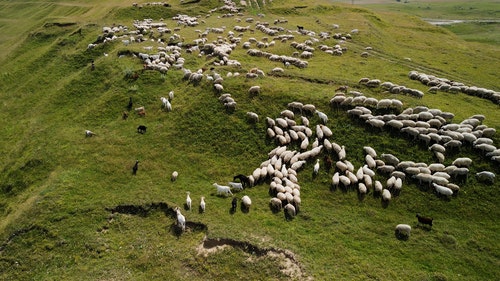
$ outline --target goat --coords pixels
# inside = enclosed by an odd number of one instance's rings
[[[232,193],[229,186],[223,186],[216,183],[214,183],[213,186],[215,186],[217,189],[217,193],[218,195],[225,194],[226,196],[230,194],[232,195]]]
[[[424,217],[417,213],[416,216],[418,218],[418,222],[422,224],[426,224],[430,226],[431,228],[432,226],[433,218],[428,217]]]

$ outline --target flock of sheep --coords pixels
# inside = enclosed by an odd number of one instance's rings
[[[317,176],[321,158],[328,169],[333,168],[331,187],[357,191],[361,199],[370,192],[379,197],[386,206],[393,197],[400,194],[405,183],[414,182],[421,186],[434,190],[438,196],[449,198],[460,190],[459,184],[467,180],[472,160],[465,157],[454,159],[452,165],[443,165],[449,152],[458,150],[463,146],[471,146],[485,157],[496,163],[500,163],[500,150],[495,146],[491,137],[496,133],[494,129],[482,124],[485,116],[477,114],[459,123],[452,123],[453,113],[425,107],[404,108],[403,102],[396,99],[376,99],[355,91],[338,91],[325,106],[335,110],[345,110],[348,115],[374,129],[398,131],[400,135],[425,144],[436,157],[436,163],[415,162],[410,159],[400,159],[391,154],[377,152],[368,145],[364,147],[365,163],[360,167],[355,167],[349,159],[345,146],[334,142],[334,132],[327,126],[329,121],[327,114],[318,110],[315,105],[292,101],[276,118],[266,117],[266,137],[275,141],[276,147],[269,152],[267,158],[247,176],[239,175],[240,182],[232,181],[226,186],[213,183],[217,195],[232,196],[232,192],[265,183],[269,185],[270,208],[275,211],[283,210],[286,218],[291,219],[299,212],[301,204],[299,177],[299,171],[311,163],[315,163],[313,171]],[[99,40],[89,45],[89,49],[119,39],[127,46],[140,43],[145,52],[130,52],[140,59],[145,69],[166,73],[172,70],[183,70],[183,79],[194,86],[198,86],[203,81],[210,82],[227,112],[235,112],[236,102],[223,86],[224,77],[214,68],[221,66],[234,66],[242,69],[241,63],[229,57],[236,48],[247,49],[247,55],[265,58],[272,62],[278,62],[286,68],[293,66],[299,68],[308,67],[308,61],[314,54],[316,48],[333,55],[340,55],[348,50],[341,44],[353,38],[350,33],[338,33],[331,36],[330,32],[313,32],[298,26],[298,31],[283,28],[280,24],[287,24],[286,20],[275,20],[273,24],[257,21],[254,26],[236,26],[231,30],[224,26],[196,30],[199,37],[188,44],[180,34],[181,28],[192,28],[204,23],[200,16],[196,17],[177,15],[172,19],[178,27],[171,30],[163,20],[156,22],[150,19],[134,22],[135,30],[130,30],[125,26],[103,28],[103,33]],[[497,104],[500,100],[496,92],[457,84],[453,82],[412,71],[408,77],[441,90],[454,91],[456,87],[462,92],[489,98]],[[424,92],[376,79],[362,78],[358,83],[371,88],[379,87],[392,93],[406,94],[421,99]],[[213,67],[208,74],[206,69],[190,70],[185,67],[184,52],[212,60]],[[223,17],[235,17],[236,22],[242,22],[243,15],[232,1],[224,1],[224,6],[210,11],[206,18],[216,11],[228,11]],[[291,45],[296,51],[292,55],[275,54],[268,51],[277,44],[295,40],[297,36],[308,36],[304,42],[292,41]],[[245,79],[265,78],[265,71],[253,67],[244,75]],[[480,181],[493,182],[496,175],[488,170],[475,174]],[[169,98],[161,97],[162,107],[167,111],[172,111],[173,91]],[[185,230],[185,218],[177,207],[177,222],[180,229]],[[251,97],[261,94],[262,89],[258,84],[247,89]],[[248,122],[263,122],[255,112],[247,112]],[[253,34],[260,32],[263,36],[261,40],[252,37],[247,41],[243,41],[244,34],[249,32]],[[339,41],[335,46],[328,46],[320,41],[333,37]],[[251,200],[246,194],[241,200],[244,207],[249,211]],[[397,233],[409,233],[410,229],[403,225],[396,228]],[[191,200],[189,192],[186,199],[186,207],[191,210]],[[226,78],[241,76],[236,72],[228,72]],[[284,72],[284,68],[274,67],[270,72]],[[199,207],[205,212],[205,203],[203,196]],[[245,18],[245,22],[254,24],[254,18]],[[389,113],[375,116],[373,111]],[[173,172],[172,181],[177,178],[178,172]],[[163,34],[171,34],[168,39],[163,39]],[[436,92],[432,87],[429,92]]]

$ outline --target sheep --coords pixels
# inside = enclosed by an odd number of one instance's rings
[[[136,160],[136,161],[132,169],[132,174],[135,175],[136,175],[138,168],[139,160]]]
[[[387,189],[383,189],[382,192],[382,200],[386,202],[389,202],[390,201],[392,196],[391,195],[390,191]]]
[[[160,99],[162,102],[163,108],[170,112],[172,109],[171,104],[167,98],[163,97],[160,98]]]
[[[446,197],[452,196],[453,195],[453,191],[449,188],[445,186],[436,183],[432,183],[435,189],[438,194],[438,195],[442,195]]]
[[[137,128],[137,132],[141,134],[142,134],[146,133],[147,127],[143,125],[139,125]]]
[[[188,191],[189,192],[185,192],[187,193],[186,202],[186,206],[187,210],[191,210],[192,201],[190,197],[190,192]]]
[[[97,135],[95,133],[89,130],[85,130],[85,136],[87,137],[91,137]]]
[[[313,168],[313,171],[314,175],[317,175],[319,171],[320,167],[319,161],[321,160],[317,159],[315,164]]]
[[[247,115],[249,121],[253,123],[258,123],[259,119],[259,117],[256,113],[252,112],[246,112],[246,116]]]
[[[466,157],[462,157],[460,158],[456,158],[452,163],[452,165],[459,167],[468,167],[472,164],[472,160],[470,158]]]
[[[178,176],[178,172],[177,171],[173,171],[171,176],[171,180],[172,182],[176,181]]]
[[[228,182],[229,186],[231,186],[233,189],[240,190],[240,191],[243,190],[243,185],[242,183],[234,182]]]
[[[285,217],[288,219],[292,219],[296,214],[296,210],[294,206],[290,203],[289,203],[284,207]]]
[[[328,120],[328,116],[324,113],[320,111],[316,110],[315,112],[318,116],[323,124],[326,124]]]
[[[237,199],[235,196],[232,200],[231,205],[231,211],[234,212],[236,211],[237,205]]]
[[[429,225],[431,228],[433,224],[433,218],[429,217],[425,217],[420,215],[420,214],[417,213],[416,216],[418,220],[418,223]]]
[[[475,175],[478,180],[482,182],[491,183],[491,184],[494,183],[495,178],[495,174],[493,172],[487,171],[482,171],[475,174]]]
[[[200,205],[200,212],[203,213],[204,213],[206,208],[206,204],[204,200],[206,198],[202,196],[201,198]]]
[[[261,90],[260,86],[253,86],[249,88],[248,93],[251,96],[256,96],[260,94]]]
[[[177,226],[181,228],[182,231],[185,231],[185,225],[186,221],[184,215],[182,215],[180,210],[177,206],[174,210],[176,211],[177,221]]]
[[[223,186],[216,183],[214,183],[213,186],[215,186],[217,189],[217,195],[223,195],[228,196],[229,194],[233,195],[231,191],[229,186]]]
[[[411,230],[411,226],[407,224],[398,224],[395,229],[395,234],[398,239],[402,239],[406,240],[409,238]]]
[[[243,206],[246,210],[250,210],[249,209],[252,203],[250,197],[246,195],[241,198],[242,204],[242,208]]]

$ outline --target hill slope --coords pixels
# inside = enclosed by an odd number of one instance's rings
[[[20,44],[8,52],[3,62],[0,89],[2,99],[0,153],[4,156],[0,168],[0,276],[5,280],[34,279],[135,279],[202,279],[283,280],[287,279],[348,280],[380,279],[385,280],[493,280],[498,274],[498,181],[493,184],[479,182],[473,175],[485,169],[499,174],[499,165],[468,144],[447,153],[443,164],[449,166],[456,157],[470,157],[473,161],[468,178],[452,179],[462,190],[448,199],[437,196],[433,190],[407,176],[401,192],[387,206],[372,192],[360,197],[354,185],[344,190],[330,186],[335,169],[326,170],[323,160],[318,176],[311,175],[315,160],[310,158],[298,175],[302,203],[298,215],[288,222],[281,212],[273,213],[269,207],[269,180],[235,194],[239,198],[246,194],[253,198],[250,212],[230,212],[230,198],[218,197],[212,183],[226,184],[237,174],[250,175],[278,144],[266,135],[265,116],[275,119],[293,100],[312,105],[329,116],[330,141],[346,146],[347,158],[357,169],[365,164],[364,146],[372,146],[379,154],[390,153],[402,160],[431,164],[437,161],[426,144],[393,130],[372,128],[345,113],[353,107],[331,107],[329,102],[341,85],[377,99],[400,99],[406,108],[425,106],[456,114],[451,123],[458,123],[475,114],[484,114],[483,124],[499,131],[498,104],[477,96],[440,91],[436,94],[427,93],[428,87],[407,77],[412,70],[498,91],[496,66],[500,60],[497,47],[465,42],[445,30],[401,14],[377,13],[357,7],[319,2],[305,6],[301,1],[251,1],[241,13],[220,9],[222,2],[212,1],[184,4],[134,6],[107,1],[109,7],[48,3],[46,9],[8,6],[12,14],[20,17],[28,11],[39,10],[39,15]],[[184,68],[194,71],[205,69],[200,84],[184,81],[182,70],[173,67],[163,74],[139,59],[139,53],[156,54],[168,45],[157,40],[178,44]],[[288,67],[263,57],[249,56],[241,44],[253,38],[269,45],[260,51],[291,57],[298,51],[291,43],[311,41],[313,55],[306,68]],[[230,30],[241,39],[228,58],[239,62],[242,67],[221,65],[222,58],[187,51],[186,45],[200,38],[199,34],[210,28],[205,44],[219,40],[219,46],[230,40]],[[150,18],[172,30],[162,36],[156,30],[144,32],[145,42],[131,42],[130,34],[104,43],[104,27],[128,27],[113,33],[119,37],[134,29],[133,21]],[[357,82],[364,77],[391,82],[424,92],[423,98],[390,93],[380,87],[370,88]],[[222,74],[224,93],[230,93],[237,103],[235,112],[226,110],[207,75]],[[178,233],[173,207],[182,207],[188,190],[196,208],[182,211],[188,222],[186,233]],[[279,34],[294,35],[293,39],[283,42],[257,28],[258,22],[268,22],[270,27],[281,27]],[[409,241],[394,238],[395,225],[406,222],[414,228]],[[200,15],[198,26],[182,26],[172,18],[179,14]],[[321,44],[332,47],[339,44],[347,50],[339,57],[320,51]],[[435,218],[432,229],[417,224],[416,212]],[[161,108],[160,96],[166,96],[173,90],[172,113]],[[305,115],[312,123],[311,147],[320,121],[316,114]],[[399,110],[371,108],[373,115],[399,114]],[[261,120],[254,125],[246,119],[246,111],[258,112]],[[256,68],[264,71],[265,76],[252,79],[244,75]],[[207,199],[207,212],[199,213],[197,208],[201,195]],[[248,94],[247,89],[256,84],[263,90],[256,98]],[[378,172],[374,178],[385,185],[389,176]],[[147,116],[141,117],[132,109],[144,105]],[[333,39],[334,33],[351,34],[352,39]],[[130,173],[136,158],[140,161],[136,177]],[[322,152],[320,159],[326,154],[335,161],[340,160],[335,152]],[[147,125],[147,133],[137,134],[137,125]],[[86,128],[98,134],[88,139],[83,135]],[[176,169],[180,177],[173,183],[169,175]],[[254,30],[235,32],[236,25]],[[297,26],[315,33],[299,34]],[[320,32],[329,32],[330,38],[319,39]],[[130,111],[127,121],[122,119],[122,111]],[[272,73],[274,67],[284,68],[283,73]],[[287,147],[299,151],[298,142]],[[134,108],[126,109],[130,96]],[[497,133],[491,138],[498,147]],[[301,113],[294,114],[299,125]]]

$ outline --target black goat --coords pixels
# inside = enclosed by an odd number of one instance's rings
[[[418,218],[418,222],[420,223],[430,225],[428,226],[432,227],[433,219],[434,218],[424,217],[417,213],[416,216]]]
[[[147,127],[143,125],[139,125],[137,129],[137,132],[141,134],[144,134],[146,132],[147,128]]]
[[[136,175],[138,168],[139,160],[136,160],[136,161],[133,167],[132,168],[132,174],[135,175]]]
[[[130,111],[131,110],[133,106],[132,97],[129,97],[129,101],[127,107],[128,110]]]

